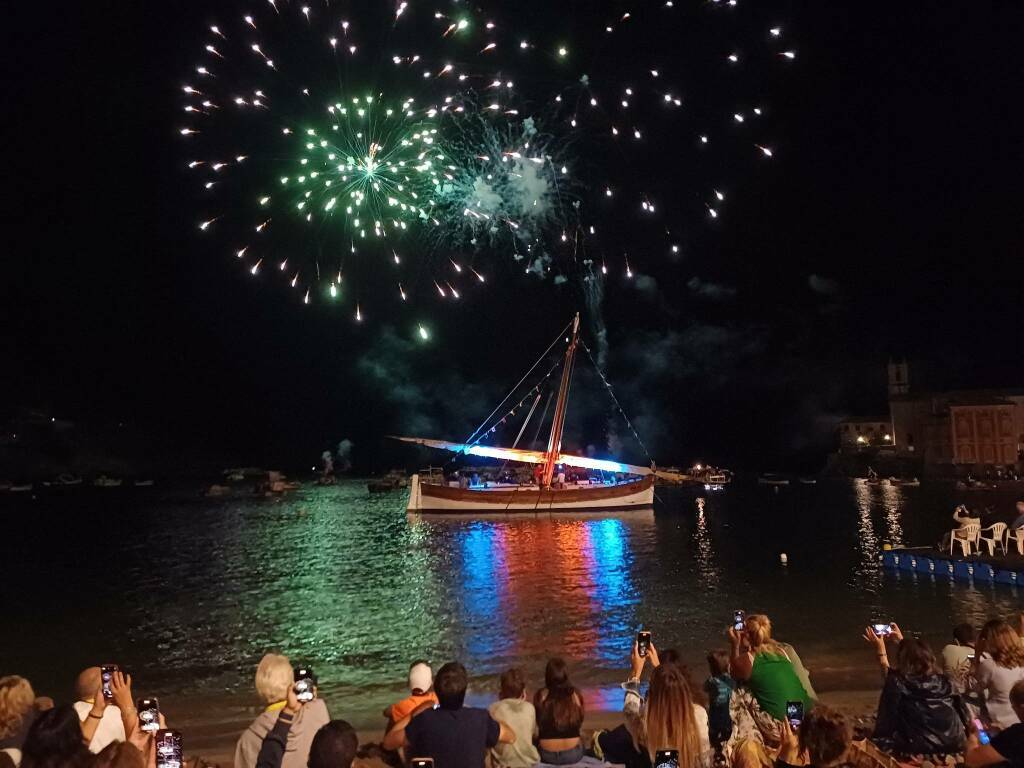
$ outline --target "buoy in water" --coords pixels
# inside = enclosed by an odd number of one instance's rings
[[[783,564],[788,564],[788,555],[784,552],[780,554],[780,562]]]

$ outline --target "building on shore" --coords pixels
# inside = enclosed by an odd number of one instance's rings
[[[866,418],[849,418],[841,421],[838,427],[840,450],[845,452],[877,448],[892,447],[893,431],[889,417],[876,417]]]
[[[946,465],[955,470],[986,474],[999,467],[1010,467],[1024,463],[1024,388],[918,391],[912,387],[907,361],[889,362],[888,372],[892,446],[899,455],[916,457],[927,467]]]

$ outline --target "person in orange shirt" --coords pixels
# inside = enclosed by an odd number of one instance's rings
[[[390,731],[393,725],[421,708],[431,707],[437,704],[438,700],[432,688],[433,684],[432,670],[428,663],[422,660],[412,662],[409,672],[409,681],[410,695],[385,709],[383,714],[388,720],[386,731]]]

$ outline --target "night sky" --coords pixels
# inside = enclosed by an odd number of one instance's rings
[[[820,466],[839,417],[886,412],[884,366],[890,356],[905,356],[936,385],[1024,385],[1024,218],[1021,213],[1024,6],[1017,2],[853,3],[742,1],[756,4],[766,23],[782,20],[800,55],[771,94],[776,159],[738,185],[723,220],[680,222],[686,232],[681,259],[637,256],[642,283],[609,278],[600,310],[609,334],[608,376],[649,447],[663,464],[708,459],[736,467]],[[430,306],[433,337],[428,345],[413,339],[414,314],[383,310],[360,327],[330,306],[304,308],[267,283],[251,279],[196,231],[195,194],[184,182],[179,93],[208,20],[210,3],[19,4],[6,13],[5,249],[1,343],[4,416],[31,407],[75,421],[126,422],[151,438],[154,450],[287,466],[306,464],[344,437],[354,440],[356,464],[373,469],[403,459],[381,437],[394,432],[460,440],[485,416],[581,304],[577,290],[509,276],[455,305]],[[570,414],[569,446],[607,449],[611,411],[582,361],[577,402]],[[686,166],[669,156],[654,183],[667,194],[691,195]],[[618,425],[623,459],[643,461],[643,454]],[[591,8],[619,3],[564,3],[585,22]]]

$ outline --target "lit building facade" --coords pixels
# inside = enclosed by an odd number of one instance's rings
[[[916,392],[911,389],[907,364],[902,362],[889,364],[889,398],[893,445],[900,454],[918,456],[926,465],[1002,466],[1020,463],[1024,457],[1024,389],[956,390],[941,392]]]
[[[881,418],[865,419],[851,419],[840,422],[838,430],[841,450],[846,451],[871,447],[891,446],[893,438],[891,424],[888,419]]]

